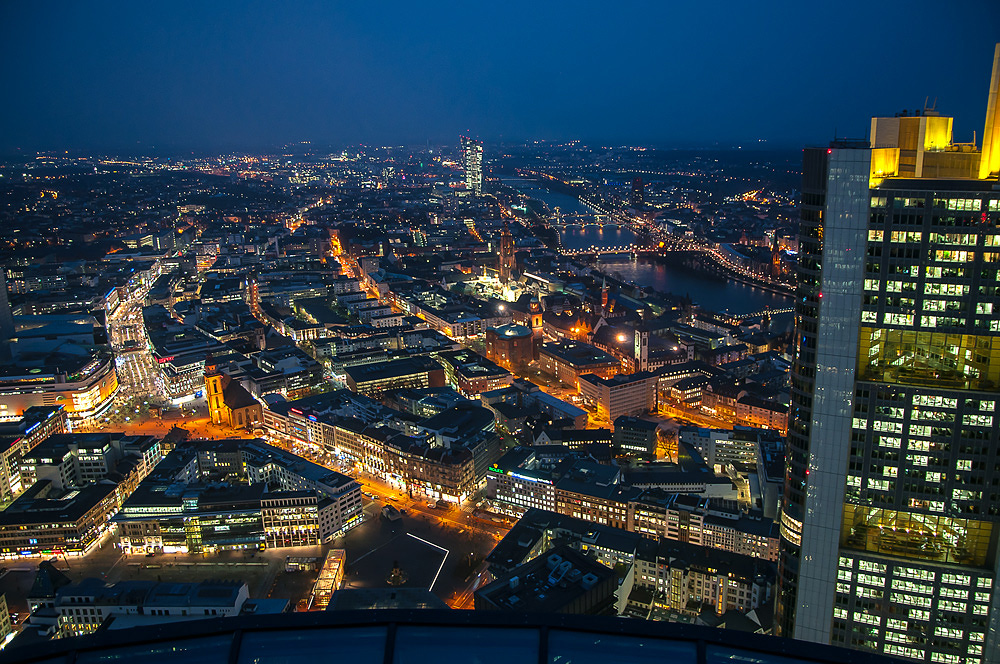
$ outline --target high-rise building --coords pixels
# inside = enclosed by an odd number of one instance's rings
[[[631,197],[630,201],[631,207],[637,210],[642,210],[644,205],[644,184],[641,177],[635,177],[632,184]]]
[[[12,311],[9,303],[6,276],[6,271],[0,266],[0,362],[9,362],[11,358],[10,340],[13,336],[15,332]]]
[[[789,427],[785,492],[780,514],[781,548],[775,625],[783,636],[877,651],[918,661],[975,664],[1000,661],[1000,541],[1000,410],[1000,186],[992,166],[982,178],[980,166],[990,155],[951,141],[951,119],[924,113],[874,119],[872,141],[836,141],[828,147],[804,150],[791,422]],[[997,45],[989,109],[996,109],[1000,55]]]
[[[505,221],[500,235],[499,250],[499,277],[502,283],[507,284],[511,279],[516,267],[514,252],[514,240],[509,228],[509,223]]]
[[[6,273],[4,269],[0,268],[0,343],[6,342],[14,335],[15,329],[13,321],[12,311],[9,303],[6,277]]]
[[[482,170],[483,142],[464,136],[460,138],[466,187],[470,190],[477,196],[482,195],[483,175]]]

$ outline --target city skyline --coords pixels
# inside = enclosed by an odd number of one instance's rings
[[[1000,9],[985,1],[958,7],[929,3],[850,3],[827,7],[780,3],[763,10],[738,3],[702,8],[627,4],[519,5],[496,8],[390,6],[387,10],[316,3],[277,8],[267,4],[178,5],[170,12],[133,5],[6,5],[0,52],[6,63],[0,81],[11,102],[0,111],[0,153],[25,155],[35,150],[172,151],[215,149],[260,150],[296,141],[381,144],[452,143],[458,133],[489,141],[580,140],[588,143],[678,146],[796,146],[834,135],[864,137],[866,116],[934,105],[957,118],[970,118],[983,99],[975,83],[989,73],[984,66]],[[906,45],[933,14],[935,31],[958,35],[945,59],[928,50],[908,51]],[[970,141],[978,126],[958,124],[957,140]],[[871,25],[893,25],[873,40]]]
[[[7,5],[0,9],[0,85],[9,99],[0,109],[0,662],[23,664],[110,657],[287,661],[322,655],[401,663],[443,657],[463,661],[754,661],[955,664],[1000,664],[1000,34],[1000,5],[976,0],[959,7],[923,2],[677,6],[669,3],[452,5],[226,2],[207,5]]]

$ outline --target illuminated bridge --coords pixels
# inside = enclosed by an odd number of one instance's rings
[[[561,253],[568,256],[588,256],[611,255],[627,254],[630,255],[643,249],[634,245],[624,245],[620,246],[595,246],[573,249],[562,248]]]
[[[751,313],[743,314],[733,317],[740,320],[761,317],[767,314],[773,315],[780,314],[793,313],[796,307],[792,306],[788,307],[770,309],[766,309]]]
[[[546,222],[548,226],[564,229],[568,227],[602,227],[606,226],[619,227],[629,227],[631,224],[629,220],[616,218],[610,215],[600,212],[596,214],[592,213],[572,213],[568,214],[560,213],[558,206],[552,214],[547,217]]]
[[[576,227],[582,228],[593,227],[630,227],[630,224],[626,222],[595,218],[591,215],[563,215],[563,218],[549,219],[546,225],[561,229]]]

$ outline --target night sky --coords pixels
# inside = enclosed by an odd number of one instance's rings
[[[487,140],[579,139],[592,143],[697,146],[767,143],[771,147],[824,143],[834,135],[864,137],[870,116],[920,107],[928,95],[942,113],[955,115],[955,140],[981,139],[994,45],[1000,38],[1000,1],[984,0],[922,2],[800,0],[785,2],[713,1],[669,2],[342,2],[25,2],[0,3],[0,152],[69,149],[120,151],[262,149],[292,141],[384,144],[454,142],[457,134],[466,132]]]

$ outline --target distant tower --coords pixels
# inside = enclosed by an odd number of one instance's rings
[[[603,281],[601,295],[601,310],[600,312],[601,316],[606,316],[608,313],[608,293],[606,281],[606,276]]]
[[[5,269],[0,269],[0,343],[5,342],[14,336],[15,331],[12,314],[8,298],[8,294]]]
[[[646,371],[648,368],[648,350],[649,332],[644,324],[636,328],[634,347],[635,367],[637,372]]]
[[[507,221],[505,221],[501,232],[499,246],[499,276],[502,283],[507,284],[511,279],[515,268],[514,245],[514,241]]]
[[[10,339],[14,336],[15,332],[12,313],[9,303],[5,269],[0,268],[0,363],[5,363],[11,361],[12,353]]]
[[[644,184],[641,177],[637,177],[633,179],[630,203],[631,206],[637,210],[642,210],[644,206]]]
[[[541,304],[537,296],[532,296],[529,307],[533,340],[533,355],[534,359],[538,359],[539,351],[542,341],[542,313]]]
[[[476,196],[480,196],[482,192],[483,176],[482,172],[483,142],[464,136],[460,138],[466,187],[473,192]]]

